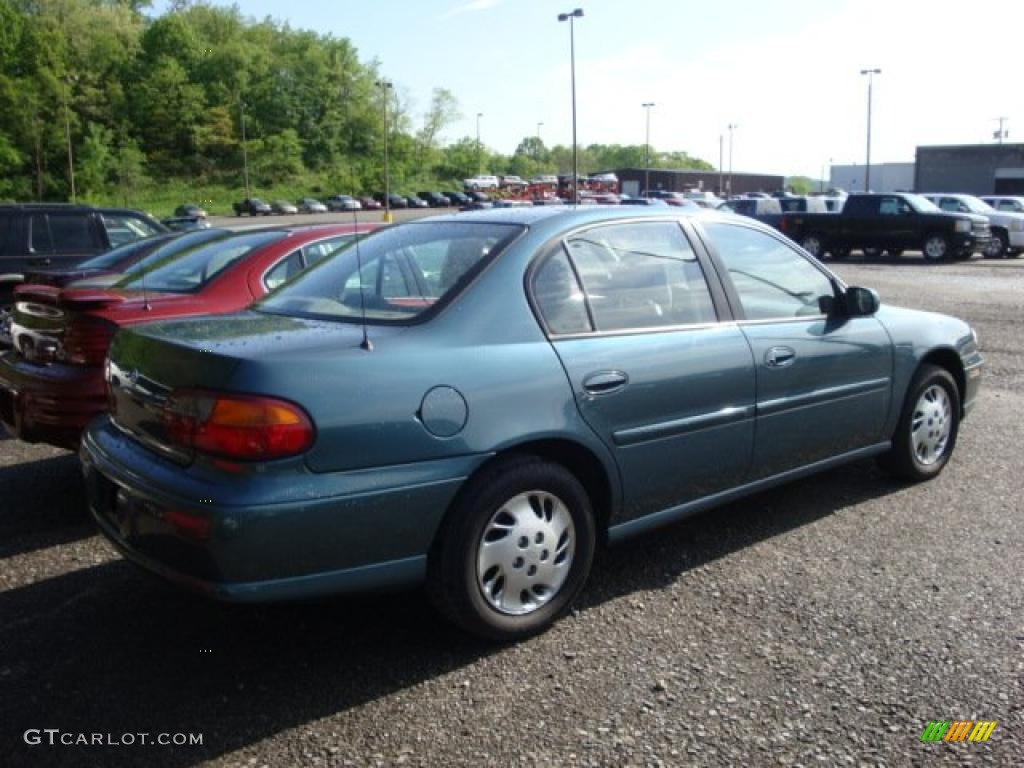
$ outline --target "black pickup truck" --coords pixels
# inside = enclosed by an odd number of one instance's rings
[[[779,229],[814,256],[820,258],[829,252],[834,259],[846,258],[852,249],[861,249],[868,257],[886,251],[892,256],[899,256],[906,250],[921,250],[926,260],[937,261],[949,258],[969,258],[975,251],[984,251],[991,237],[988,220],[981,215],[946,213],[921,196],[906,193],[860,194],[849,196],[839,213],[785,213]]]

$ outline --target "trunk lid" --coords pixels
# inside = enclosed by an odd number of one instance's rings
[[[75,343],[91,348],[105,345],[115,329],[113,324],[90,315],[89,311],[119,305],[125,300],[123,295],[107,291],[87,290],[65,290],[58,286],[35,284],[18,286],[15,291],[15,302],[10,328],[12,345],[16,352],[26,359],[42,363],[66,360],[69,333],[74,335]]]

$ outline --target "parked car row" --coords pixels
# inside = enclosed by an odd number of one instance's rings
[[[806,474],[872,455],[900,477],[919,482],[937,476],[952,456],[961,422],[976,400],[982,363],[974,331],[956,318],[880,306],[876,292],[851,286],[771,227],[730,214],[659,206],[633,210],[612,206],[538,207],[434,217],[390,227],[350,241],[374,225],[261,228],[240,233],[178,235],[207,240],[153,259],[169,238],[112,284],[40,283],[19,286],[12,330],[16,348],[0,357],[0,418],[14,435],[78,450],[90,508],[99,529],[125,557],[166,579],[210,597],[243,602],[307,598],[342,592],[425,585],[438,608],[461,627],[487,638],[510,641],[541,631],[568,609],[586,581],[599,542],[613,542]]]

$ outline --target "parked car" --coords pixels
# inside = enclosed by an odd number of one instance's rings
[[[466,190],[497,189],[500,184],[498,177],[494,175],[478,175],[464,180],[463,183]]]
[[[199,205],[190,203],[185,203],[177,207],[174,211],[174,217],[189,218],[196,218],[207,219],[207,211]]]
[[[175,216],[162,219],[161,223],[170,230],[177,232],[185,232],[210,228],[210,223],[206,218],[194,216]]]
[[[270,205],[273,213],[281,215],[294,215],[299,213],[297,206],[285,200],[276,200]]]
[[[885,251],[895,257],[910,249],[921,249],[926,260],[937,261],[949,258],[969,258],[974,251],[985,252],[991,236],[988,219],[981,215],[943,212],[925,198],[909,193],[884,194],[855,194],[848,197],[841,211],[836,213],[802,213],[784,214],[780,227],[784,233],[799,243],[813,256],[822,257],[827,251],[835,258],[845,258],[851,249],[860,248],[868,255]]]
[[[971,195],[940,193],[922,193],[922,196],[928,199],[942,210],[946,211],[978,214],[984,216],[988,219],[992,235],[984,254],[987,258],[1017,257],[1024,249],[1024,213],[997,210],[980,198]]]
[[[427,201],[415,195],[407,195],[405,199],[409,208],[429,208],[430,206]]]
[[[661,200],[668,205],[678,207],[684,207],[688,206],[692,207],[697,205],[696,201],[691,201],[682,193],[673,191],[661,190],[645,190],[641,193],[640,197],[648,199],[657,199]]]
[[[272,211],[271,206],[258,198],[248,198],[240,202],[233,204],[233,209],[236,216],[240,216],[244,214],[252,216],[262,215],[264,216],[271,215]]]
[[[167,228],[148,215],[134,210],[118,208],[94,208],[87,205],[45,204],[0,204],[0,329],[5,328],[9,318],[14,286],[20,283],[27,271],[49,268],[71,268],[92,257],[121,245],[158,234],[169,232]]]
[[[369,232],[376,224],[345,225],[264,229],[228,234],[149,264],[108,287],[64,288],[48,285],[21,285],[16,292],[17,302],[10,327],[14,350],[0,357],[0,419],[12,435],[29,442],[44,442],[74,450],[86,422],[107,407],[102,368],[110,341],[119,328],[160,319],[235,312],[350,241],[356,232]]]
[[[381,230],[239,314],[126,328],[114,339],[107,373],[112,412],[88,426],[80,454],[91,508],[103,534],[127,557],[164,578],[208,596],[237,601],[280,600],[426,583],[429,594],[445,614],[470,631],[506,642],[540,631],[565,612],[587,579],[596,548],[810,473],[873,456],[901,477],[923,481],[939,475],[953,453],[961,421],[975,403],[983,364],[971,326],[953,317],[881,306],[876,292],[844,282],[776,231],[740,217],[657,208],[646,211],[593,206],[587,209],[529,208],[437,217]]]
[[[1024,213],[1024,197],[1020,196],[982,196],[981,199],[989,205],[999,211],[1003,211]]]
[[[339,194],[327,198],[326,203],[328,210],[333,211],[349,211],[360,210],[364,207],[359,200],[349,195],[343,195]]]
[[[559,176],[551,174],[547,174],[545,175],[539,175],[532,177],[529,181],[530,184],[557,185],[559,184]]]
[[[467,194],[468,202],[460,206],[460,210],[483,210],[493,207],[493,201],[488,195],[482,192],[473,190]]]
[[[442,193],[434,191],[422,191],[417,193],[418,197],[426,201],[430,207],[436,208],[441,207],[449,207],[451,204],[451,200]]]
[[[703,190],[692,190],[684,193],[684,197],[701,207],[713,209],[717,208],[722,201],[714,192]]]
[[[444,191],[442,194],[449,199],[452,205],[455,206],[460,207],[471,202],[471,198],[465,193],[458,191]]]
[[[645,197],[634,197],[627,195],[622,195],[620,198],[620,205],[633,206],[668,207],[668,203],[663,199],[655,197],[643,198]]]
[[[379,210],[383,208],[382,203],[372,197],[360,197],[359,199],[362,209],[367,210]]]
[[[315,198],[305,197],[297,201],[297,207],[300,212],[310,214],[325,213],[329,210],[326,205]]]
[[[500,177],[500,187],[523,187],[527,186],[527,182],[517,175],[508,175]]]
[[[391,193],[387,194],[388,206],[391,209],[403,209],[408,208],[408,203],[405,197],[395,193]],[[374,197],[383,205],[385,201],[385,196],[383,193],[379,193]]]

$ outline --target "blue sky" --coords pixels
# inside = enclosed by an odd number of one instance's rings
[[[449,140],[476,133],[476,114],[480,112],[482,141],[497,151],[509,153],[542,122],[541,135],[546,144],[571,143],[568,23],[558,23],[556,14],[582,6],[586,16],[576,21],[578,135],[581,143],[643,143],[645,102],[652,102],[651,144],[658,149],[687,151],[718,165],[721,134],[728,164],[727,124],[734,123],[733,168],[738,171],[817,175],[830,163],[864,162],[867,84],[859,69],[879,66],[884,72],[874,80],[873,161],[911,161],[917,144],[990,142],[996,117],[1007,116],[1012,141],[1019,130],[1024,137],[1024,88],[1020,87],[1024,0],[784,0],[437,0],[327,3],[238,0],[243,14],[255,18],[270,16],[293,26],[350,38],[364,61],[378,59],[382,72],[400,88],[417,123],[434,87],[448,87],[458,98],[463,118],[445,132]]]

